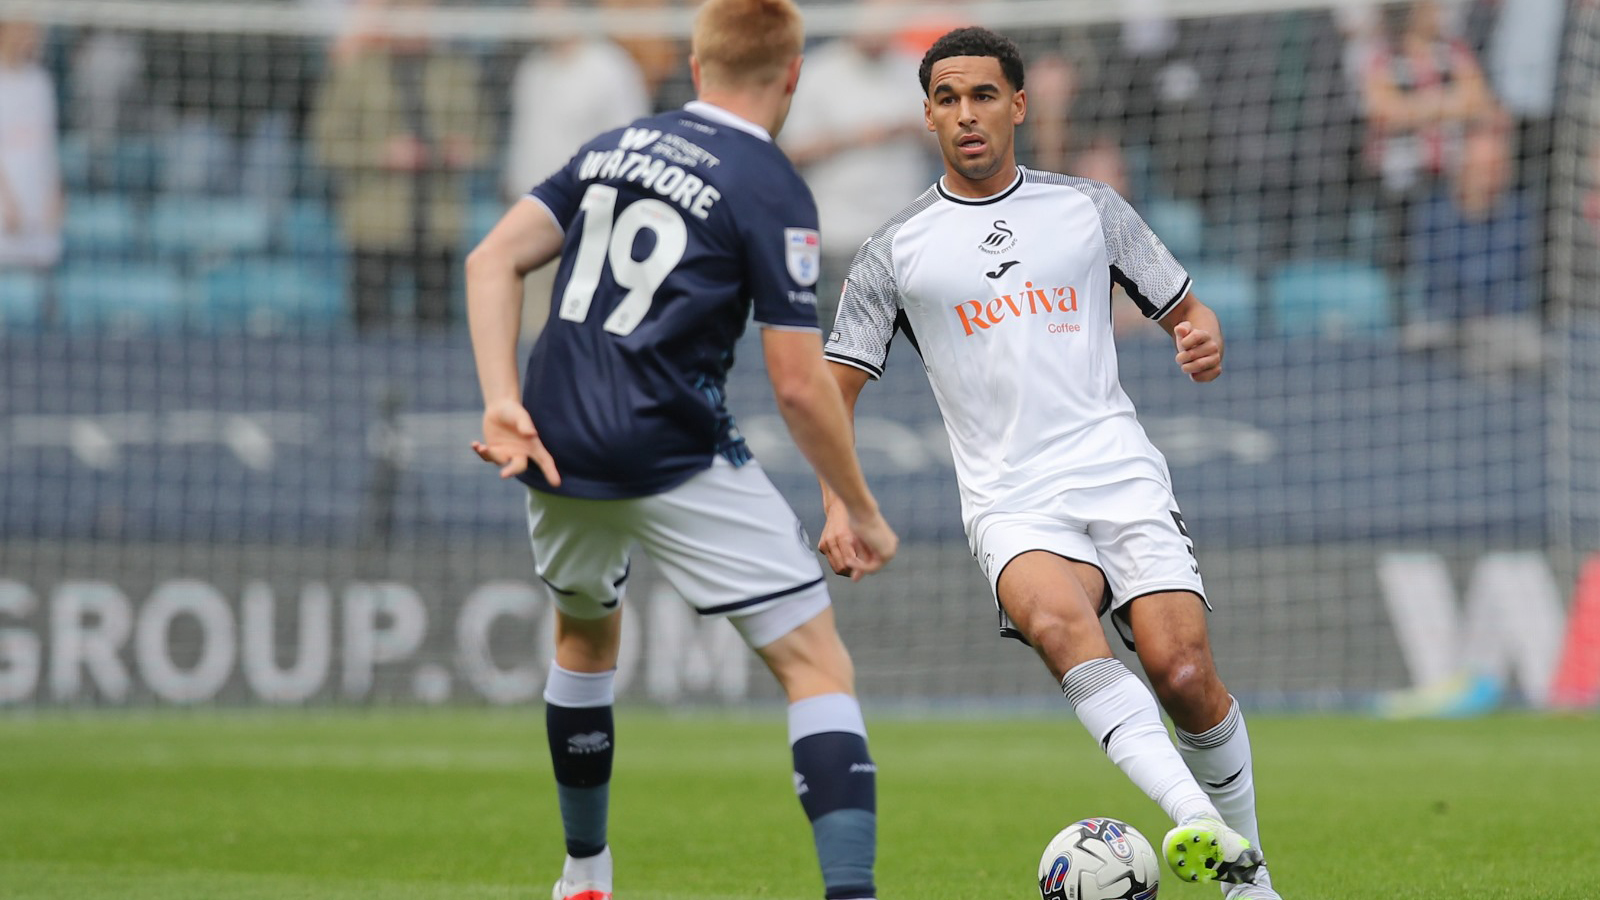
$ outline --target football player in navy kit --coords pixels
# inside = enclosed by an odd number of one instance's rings
[[[848,654],[836,631],[823,573],[796,517],[754,461],[723,402],[733,347],[754,312],[775,397],[796,443],[841,502],[860,575],[876,571],[894,555],[896,543],[861,475],[840,393],[824,363],[814,293],[821,258],[816,209],[808,188],[771,139],[784,121],[800,72],[803,31],[793,0],[708,0],[695,16],[691,63],[699,100],[593,138],[561,169],[514,206],[467,259],[468,314],[485,409],[478,455],[526,483],[534,567],[557,611],[556,652],[546,685],[547,728],[568,855],[554,900],[610,900],[613,863],[605,828],[614,745],[613,685],[630,551],[638,543],[677,592],[705,616],[726,616],[772,670],[786,693],[795,787],[812,826],[827,899],[874,898],[875,778]],[[524,274],[559,258],[550,316],[530,355],[520,389],[515,355]]]

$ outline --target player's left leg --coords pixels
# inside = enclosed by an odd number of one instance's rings
[[[719,458],[712,467],[670,491],[642,500],[635,535],[670,585],[704,616],[725,615],[778,678],[789,701],[788,718],[795,788],[812,828],[826,896],[835,900],[857,900],[875,897],[876,814],[875,765],[870,757],[862,714],[853,692],[853,665],[837,632],[822,569],[798,519],[755,462],[736,467]]]
[[[1166,479],[1138,478],[1078,493],[1113,596],[1113,621],[1124,640],[1139,656],[1157,698],[1178,727],[1180,756],[1223,820],[1186,823],[1168,834],[1163,847],[1170,863],[1181,871],[1195,872],[1193,863],[1182,865],[1188,855],[1215,856],[1218,881],[1255,885],[1266,878],[1256,822],[1248,743],[1236,705],[1216,673],[1205,625],[1207,605],[1193,546]]]
[[[833,612],[831,606],[779,639],[755,648],[783,687],[789,701],[788,722],[796,790],[812,830],[827,900],[875,897],[876,813],[875,764],[869,754],[865,724],[853,690],[853,665],[835,627]],[[746,627],[741,627],[754,646],[757,640]]]
[[[1161,704],[1176,725],[1178,752],[1227,823],[1260,850],[1261,845],[1255,801],[1252,755],[1247,729],[1238,702],[1230,695],[1217,672],[1209,645],[1205,607],[1196,593],[1173,590],[1139,597],[1121,612],[1130,628],[1139,658]],[[1229,897],[1250,898],[1277,897],[1270,890],[1270,878],[1264,865],[1256,874],[1248,892],[1241,886]]]

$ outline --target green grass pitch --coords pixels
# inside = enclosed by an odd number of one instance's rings
[[[0,898],[68,900],[356,900],[544,900],[559,868],[562,847],[539,712],[459,711],[18,715],[0,718]],[[1506,716],[1466,721],[1386,723],[1356,718],[1255,716],[1251,721],[1266,847],[1280,888],[1288,900],[1447,898],[1454,900],[1589,900],[1600,896],[1600,718]],[[1029,900],[1039,852],[1055,830],[1084,815],[1127,818],[1158,843],[1165,826],[1159,810],[1124,780],[1064,710],[1058,718],[915,720],[883,715],[870,722],[880,774],[880,897],[924,900]],[[621,709],[611,825],[622,900],[816,900],[821,894],[807,826],[792,791],[781,709],[747,716],[681,715]],[[1168,877],[1160,896],[1182,900],[1217,897],[1214,888],[1180,884]]]

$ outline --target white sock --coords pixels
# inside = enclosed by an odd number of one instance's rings
[[[1193,734],[1177,729],[1177,747],[1189,769],[1208,795],[1228,825],[1248,839],[1257,849],[1261,849],[1254,793],[1251,749],[1245,722],[1237,701],[1233,700],[1228,713],[1219,724],[1200,734]]]
[[[1177,824],[1202,815],[1218,816],[1218,812],[1197,783],[1167,735],[1153,694],[1123,663],[1110,657],[1086,661],[1068,671],[1062,680],[1063,694],[1072,705],[1078,718],[1099,743],[1111,760]]]
[[[587,886],[610,891],[613,881],[613,863],[610,849],[608,845],[602,852],[592,857],[578,858],[567,856],[563,870],[562,879],[570,887]]]

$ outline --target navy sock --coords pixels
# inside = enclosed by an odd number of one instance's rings
[[[873,878],[876,837],[875,767],[870,756],[858,706],[849,695],[838,694],[809,699],[791,707],[790,724],[796,791],[812,827],[827,900],[852,900],[877,896]]]
[[[572,683],[580,687],[579,693],[592,692],[600,686],[579,681],[596,677],[567,672],[553,668],[546,692],[546,726],[568,855],[578,859],[600,854],[606,848],[609,793],[615,743],[609,672],[604,683],[604,705],[570,706],[556,701],[573,698]],[[579,697],[576,702],[587,702],[590,697]]]

